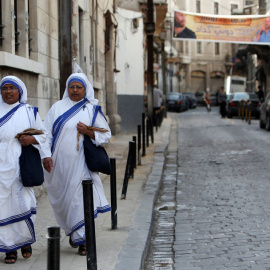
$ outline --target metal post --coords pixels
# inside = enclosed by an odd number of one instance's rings
[[[158,111],[155,111],[155,116],[154,114],[155,120],[156,133],[158,131],[159,121],[159,116],[158,116],[160,112],[160,110],[156,110]]]
[[[86,250],[87,270],[97,270],[97,266],[96,245],[95,229],[94,216],[94,206],[92,180],[86,179],[82,181],[83,190],[84,212],[85,228],[86,246]]]
[[[248,105],[246,101],[245,108],[245,119],[247,123],[248,120]]]
[[[48,227],[47,230],[48,230],[48,234],[47,238],[48,238],[47,244],[48,248],[47,259],[47,270],[59,270],[60,268],[60,228],[58,227]]]
[[[147,118],[146,123],[146,146],[149,147],[149,139],[150,131],[149,122],[149,118]]]
[[[163,88],[164,105],[165,107],[164,116],[167,117],[166,102],[167,104],[167,91],[166,74],[166,58],[165,43],[163,39],[162,44],[162,72]]]
[[[121,200],[126,198],[126,194],[128,185],[128,181],[130,177],[131,170],[130,167],[132,163],[132,154],[133,156],[132,149],[132,144],[134,144],[135,143],[130,141],[129,144],[129,149],[127,161],[126,166],[124,178],[123,185],[122,189]]]
[[[134,169],[138,168],[136,167],[137,161],[137,156],[136,151],[137,145],[136,140],[137,142],[136,137],[137,136],[133,136],[133,139],[132,139],[135,144],[134,159]]]
[[[244,120],[244,101],[241,102],[242,108],[242,120]]]
[[[249,107],[249,116],[248,123],[251,124],[251,115],[252,107],[252,103],[250,100]]]
[[[117,229],[117,197],[116,178],[116,165],[115,158],[110,158],[111,172],[110,177],[110,181],[111,199],[111,218],[112,230]]]
[[[142,156],[145,156],[146,154],[145,138],[145,115],[143,112],[142,117],[142,140],[143,144],[141,145],[143,145]]]
[[[153,125],[153,120],[151,117],[149,120],[149,126],[151,139],[151,143],[154,143],[154,135],[153,128],[154,130]]]
[[[141,165],[141,125],[139,125],[137,126],[138,140],[138,165]]]
[[[154,28],[152,33],[149,32],[145,34],[147,34],[146,40],[147,38],[147,99],[148,117],[152,117],[153,115],[153,85],[154,79],[153,81],[154,75],[153,67],[154,59]],[[147,19],[149,24],[154,24],[154,1],[152,0],[147,0]]]
[[[129,143],[130,153],[129,170],[129,176],[132,180],[134,177],[134,166],[135,160],[134,162],[135,153],[133,152],[136,152],[135,142],[134,141],[130,141]]]

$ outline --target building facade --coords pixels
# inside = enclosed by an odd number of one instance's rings
[[[119,71],[116,76],[117,86],[117,94],[118,112],[121,117],[121,128],[122,132],[137,132],[137,125],[141,124],[142,114],[144,110],[144,35],[143,18],[142,13],[124,9],[118,8],[117,7],[115,15],[118,25],[117,29],[116,54],[116,66]]]
[[[113,14],[113,0],[91,0],[87,1],[79,0],[61,0],[57,1],[49,0],[40,1],[36,0],[0,0],[0,76],[13,75],[17,76],[25,82],[28,90],[28,102],[39,107],[40,116],[44,118],[51,105],[62,97],[65,87],[65,81],[72,72],[73,59],[75,59],[92,83],[95,91],[95,97],[99,100],[104,112],[108,117],[113,134],[120,132],[120,123],[121,119],[117,113],[117,107],[116,88],[114,79],[115,55],[115,42]]]
[[[174,63],[170,65],[173,71],[169,74],[173,74],[173,84],[172,91],[189,92],[203,92],[207,89],[210,89],[211,94],[215,94],[224,83],[224,79],[229,72],[232,65],[232,47],[231,43],[199,41],[195,40],[193,41],[172,41],[172,47],[176,49],[178,53],[177,58],[180,58],[178,66],[174,60],[175,56],[170,60]],[[220,15],[231,15],[233,10],[243,8],[243,1],[239,0],[231,1],[222,1],[218,0],[214,1],[207,0],[185,1],[178,1],[176,0],[171,2],[170,9],[168,15],[170,23],[172,23],[173,11],[176,10],[181,10],[193,13]],[[172,28],[168,31],[171,33]]]

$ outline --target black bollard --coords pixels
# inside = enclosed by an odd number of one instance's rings
[[[146,146],[149,147],[149,143],[150,129],[149,122],[149,118],[147,118],[146,123]]]
[[[134,177],[134,162],[135,164],[134,158],[135,154],[133,153],[136,152],[135,143],[134,141],[130,141],[129,143],[130,153],[130,157],[128,169],[129,178],[133,179]]]
[[[58,227],[48,227],[47,230],[48,230],[48,234],[47,238],[48,238],[47,244],[48,248],[47,259],[47,270],[59,270],[60,268],[60,228]]]
[[[133,177],[133,174],[132,169],[134,161],[133,160],[134,156],[133,151],[136,151],[133,146],[134,146],[134,142],[130,141],[129,144],[129,150],[128,155],[125,172],[123,184],[121,197],[121,201],[122,199],[126,199],[126,194],[128,185],[128,181],[131,176]]]
[[[141,165],[141,126],[139,125],[137,126],[138,140],[138,165]]]
[[[110,158],[111,172],[110,177],[110,181],[111,199],[111,218],[112,230],[117,229],[117,197],[116,178],[116,165],[115,158]]]
[[[153,124],[153,119],[151,118],[149,118],[149,128],[151,139],[151,143],[154,143],[154,132],[153,129],[154,131]]]
[[[156,133],[158,131],[159,123],[159,116],[160,110],[156,110],[154,113],[155,125],[154,125],[156,128]]]
[[[87,270],[97,270],[96,244],[95,230],[94,213],[93,187],[91,186],[93,185],[92,180],[86,179],[82,181],[83,190],[84,212],[85,228],[86,246],[86,250]]]
[[[146,156],[146,152],[145,137],[145,115],[143,112],[142,117],[142,156]]]
[[[136,154],[137,150],[136,152],[137,144],[136,140],[137,142],[136,137],[136,136],[133,136],[133,139],[132,139],[135,143],[134,160],[134,169],[138,168],[136,167],[137,163],[137,156]]]

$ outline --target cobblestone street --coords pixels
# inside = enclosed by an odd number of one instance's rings
[[[155,268],[149,266],[144,269],[178,269],[185,270],[190,269],[194,270],[201,269],[270,269],[270,237],[269,233],[270,201],[269,191],[270,187],[269,174],[269,164],[270,134],[264,130],[260,130],[258,120],[253,120],[250,126],[244,121],[236,119],[220,119],[217,107],[209,115],[203,107],[181,114],[174,114],[170,115],[176,120],[177,128],[174,132],[178,134],[177,147],[178,158],[173,159],[179,164],[175,168],[177,183],[175,214],[173,223],[175,223],[171,256],[172,263],[162,264]],[[157,263],[158,246],[152,245],[153,261]],[[163,182],[165,182],[168,165],[173,161],[167,160]],[[167,215],[167,223],[172,224],[171,215],[168,211]],[[161,189],[159,200],[164,196],[164,189]],[[167,244],[171,243],[172,238],[169,233]],[[163,215],[162,220],[156,222],[164,223],[166,216]],[[158,242],[153,236],[154,244]],[[170,155],[170,145],[167,153]],[[175,199],[171,197],[171,204]],[[156,225],[157,231],[161,228]]]

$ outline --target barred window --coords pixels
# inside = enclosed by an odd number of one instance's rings
[[[200,0],[196,0],[196,13],[201,13],[201,1]]]
[[[220,44],[219,43],[215,43],[215,55],[219,55],[220,53]]]
[[[32,39],[30,29],[30,0],[28,0],[28,11],[27,9],[28,17],[28,41],[29,53],[29,57],[30,55],[32,50],[31,43]]]
[[[200,54],[202,53],[202,42],[199,42],[198,40],[197,45],[197,53]]]
[[[185,50],[186,54],[189,54],[189,41],[185,41]]]
[[[184,42],[181,40],[179,43],[179,49],[180,53],[184,53]]]
[[[253,0],[246,0],[245,3],[245,5],[251,5],[255,4],[255,1]]]
[[[236,4],[231,4],[231,14],[233,14],[234,10],[237,9],[238,9],[238,5]]]
[[[214,5],[214,14],[219,14],[219,3],[215,2]]]
[[[0,46],[2,46],[2,42],[4,38],[3,35],[3,27],[4,27],[2,19],[2,0],[0,0]]]
[[[16,53],[18,50],[19,44],[20,46],[19,40],[19,36],[20,32],[18,30],[18,21],[17,16],[18,18],[18,11],[17,0],[14,0],[14,19],[15,35],[15,49]]]

